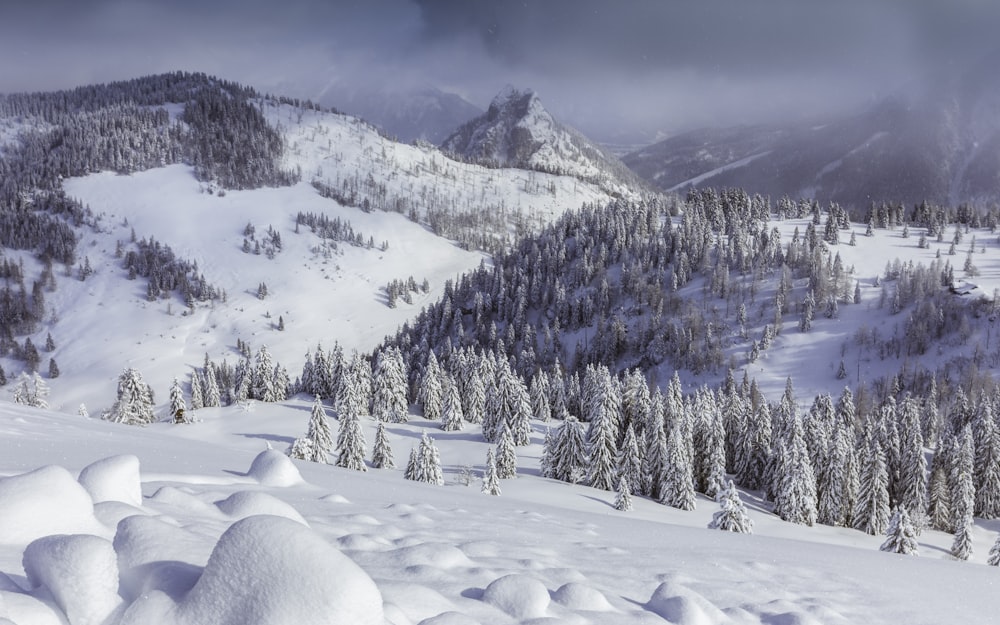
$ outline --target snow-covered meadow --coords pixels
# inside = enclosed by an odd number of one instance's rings
[[[474,430],[447,433],[419,417],[388,429],[398,465],[423,431],[430,431],[441,451],[446,478],[443,487],[404,481],[400,469],[360,472],[288,459],[279,451],[304,430],[310,407],[306,400],[244,410],[234,407],[199,411],[203,421],[190,425],[155,424],[144,429],[5,404],[0,411],[0,430],[7,444],[0,462],[0,617],[14,623],[266,623],[270,625],[313,623],[465,624],[472,623],[830,623],[993,623],[999,606],[996,569],[982,565],[999,523],[981,521],[974,531],[974,562],[953,562],[946,556],[951,535],[929,530],[921,536],[919,558],[878,552],[881,539],[843,528],[797,526],[779,521],[745,493],[756,534],[740,535],[705,529],[717,505],[699,496],[697,510],[687,513],[638,498],[631,513],[612,509],[613,493],[537,478],[542,425],[536,422],[532,445],[519,449],[519,478],[503,481],[499,498],[480,493],[478,479],[488,446]],[[476,477],[465,486],[466,466]]]

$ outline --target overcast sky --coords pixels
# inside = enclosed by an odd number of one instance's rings
[[[995,45],[1000,27],[1000,2],[989,0],[144,0],[0,0],[0,92],[61,88],[179,69],[203,71],[272,91],[317,99],[336,83],[394,87],[425,83],[456,92],[483,108],[504,84],[535,89],[552,112],[587,131],[607,137],[612,129],[673,132],[702,125],[746,123],[804,117],[861,106],[922,77],[958,67]]]

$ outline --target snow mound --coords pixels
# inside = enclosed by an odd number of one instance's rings
[[[187,563],[193,559],[202,563],[208,560],[212,544],[202,537],[155,517],[137,515],[124,519],[118,524],[113,543],[117,556],[122,591],[127,599],[134,599],[154,589],[162,590],[172,597],[179,597],[193,586],[201,571],[200,567]]]
[[[251,491],[237,491],[224,500],[216,502],[216,506],[227,515],[241,519],[257,515],[268,515],[284,517],[308,526],[304,518],[290,505],[266,493]]]
[[[108,527],[116,527],[121,520],[128,517],[136,515],[149,515],[149,511],[127,504],[117,501],[105,501],[94,505],[94,513],[97,520],[102,524]]]
[[[133,455],[119,455],[105,458],[97,461],[84,468],[80,473],[78,481],[90,495],[94,503],[113,501],[121,502],[138,507],[142,505],[142,498],[139,459]]]
[[[589,586],[579,583],[571,582],[565,584],[553,593],[552,598],[558,603],[571,610],[594,611],[610,611],[614,609],[604,595],[599,591]]]
[[[699,594],[688,588],[674,582],[663,582],[654,592],[646,605],[646,609],[677,625],[718,625],[731,622],[730,618],[716,606]]]
[[[59,614],[59,609],[47,598],[46,602],[37,597],[20,592],[12,593],[0,593],[0,610],[5,610],[0,618],[0,625],[66,625],[67,621],[65,615]]]
[[[90,535],[55,535],[41,538],[28,545],[23,556],[23,566],[29,583],[35,588],[46,588],[71,625],[102,625],[122,604],[121,598],[118,594],[119,579],[116,555],[111,543],[105,539]]]
[[[87,492],[66,469],[59,466],[49,465],[23,474],[0,479],[0,544],[26,544],[38,538],[53,534],[98,533],[105,531],[95,518],[92,500]]]
[[[417,625],[480,625],[479,622],[464,614],[458,612],[450,611],[420,621]]]
[[[321,497],[321,500],[326,502],[340,504],[348,504],[351,502],[349,500],[341,495],[337,494],[331,494]]]
[[[235,625],[384,625],[382,597],[374,582],[362,569],[308,528],[282,517],[261,515],[250,517],[234,523],[220,538],[200,579],[180,603],[172,607],[159,592],[139,601],[126,616],[124,623],[157,623]]]
[[[386,606],[391,606],[410,621],[419,622],[443,613],[457,610],[454,603],[429,586],[419,584],[387,582],[380,584],[379,588]]]
[[[441,543],[422,543],[395,550],[393,554],[401,567],[427,566],[442,569],[449,569],[459,567],[470,567],[475,564],[460,550],[453,546]]]
[[[247,475],[265,486],[280,487],[293,486],[304,482],[300,472],[289,457],[278,451],[270,448],[264,450],[254,458]]]
[[[550,602],[550,597],[547,588],[535,578],[519,574],[510,574],[493,581],[488,585],[483,594],[482,600],[498,608],[512,617],[519,619],[537,618],[545,616]]]
[[[150,498],[151,501],[177,508],[189,513],[196,512],[200,514],[212,516],[212,515],[219,516],[219,511],[217,507],[202,500],[196,496],[180,488],[173,486],[163,486],[156,491]]]

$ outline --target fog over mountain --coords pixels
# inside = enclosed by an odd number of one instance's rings
[[[193,1],[42,0],[5,7],[0,32],[0,51],[7,60],[0,69],[0,92],[53,89],[180,69],[204,71],[279,93],[318,99],[331,84],[390,87],[397,91],[426,84],[460,95],[483,110],[504,83],[536,90],[558,118],[600,141],[637,142],[696,128],[780,122],[860,109],[922,77],[966,64],[994,40],[1000,5],[980,0],[849,0],[837,3],[791,0],[672,2],[633,0],[611,4],[594,0],[545,2],[384,0],[362,3],[292,0],[286,2],[221,0],[207,4]]]

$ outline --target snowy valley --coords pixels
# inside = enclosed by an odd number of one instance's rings
[[[508,93],[501,126],[469,122],[445,146],[465,163],[426,143],[398,144],[362,120],[196,75],[170,75],[50,99],[0,100],[0,163],[11,180],[2,197],[2,336],[0,409],[0,624],[249,623],[497,624],[508,623],[993,623],[1000,602],[994,591],[1000,520],[1000,394],[992,377],[1000,366],[1000,336],[994,337],[1000,270],[997,208],[873,205],[860,223],[838,206],[705,189],[682,197],[653,194],[551,119],[534,94]],[[730,480],[753,534],[709,530]],[[520,104],[539,150],[501,159]],[[883,553],[887,532],[900,540],[906,529],[920,557]],[[393,449],[394,467],[372,456],[375,442]],[[82,157],[89,131],[108,138]],[[895,509],[909,509],[914,525],[901,528]]]

